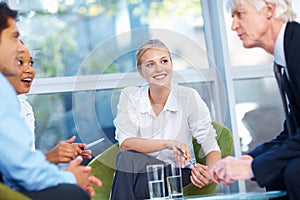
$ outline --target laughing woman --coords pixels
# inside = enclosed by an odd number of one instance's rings
[[[7,76],[7,78],[16,91],[20,104],[20,113],[22,117],[32,132],[32,149],[35,150],[35,119],[33,110],[30,104],[24,98],[23,94],[27,94],[30,90],[32,82],[35,76],[34,64],[33,59],[30,52],[24,45],[22,41],[19,41],[18,46],[19,58],[18,65],[19,73],[15,76]],[[63,163],[67,163],[74,159],[76,156],[80,155],[86,158],[91,158],[91,150],[81,150],[87,145],[80,143],[73,143],[77,137],[74,136],[67,140],[61,141],[53,148],[45,154],[48,161],[56,164]]]
[[[117,115],[114,121],[116,128],[116,139],[118,140],[121,151],[118,156],[117,161],[117,168],[113,183],[111,195],[111,200],[130,199],[145,199],[149,198],[149,194],[146,170],[146,166],[150,164],[179,164],[182,168],[182,178],[183,186],[190,184],[191,182],[197,186],[202,187],[210,183],[211,179],[208,172],[209,167],[221,158],[219,147],[215,138],[216,133],[211,124],[211,119],[209,111],[206,105],[199,95],[194,89],[172,83],[172,75],[173,65],[170,53],[167,47],[160,40],[150,40],[141,44],[136,54],[136,62],[137,70],[147,83],[140,87],[132,87],[126,88],[122,91],[119,102]],[[207,166],[197,164],[192,167],[187,167],[187,163],[184,157],[180,153],[177,148],[178,147],[183,150],[187,157],[188,161],[195,160],[192,141],[193,136],[202,147],[207,157]]]

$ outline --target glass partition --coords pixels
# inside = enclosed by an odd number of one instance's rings
[[[88,143],[104,138],[94,151],[97,154],[114,142],[113,114],[115,108],[111,103],[116,104],[121,86],[117,83],[106,86],[105,89],[97,89],[93,86],[104,84],[101,80],[103,74],[124,74],[125,77],[136,71],[135,62],[135,51],[142,42],[151,38],[161,39],[170,49],[174,64],[174,70],[180,74],[182,70],[197,69],[209,69],[209,63],[206,52],[206,47],[204,35],[204,23],[202,15],[202,6],[200,0],[187,1],[173,0],[157,0],[151,1],[145,0],[135,1],[127,0],[123,1],[113,0],[104,1],[100,0],[61,0],[57,1],[45,0],[9,0],[10,5],[20,12],[18,24],[22,39],[27,47],[31,50],[35,64],[36,76],[32,91],[36,91],[34,87],[39,87],[39,90],[28,95],[28,99],[34,109],[36,117],[36,146],[44,151],[48,150],[61,140],[67,139],[72,135],[78,135],[77,141],[82,141]],[[217,113],[214,109],[212,97],[213,84],[209,82],[205,83],[197,83],[186,78],[182,83],[199,89],[210,108],[214,117]],[[70,79],[79,79],[83,76],[91,75],[99,76],[98,82],[84,87],[84,91],[76,89],[78,83],[74,83],[74,93],[70,89]],[[78,114],[82,120],[75,119]],[[134,86],[140,82],[131,82]],[[196,82],[203,81],[199,78]]]
[[[236,113],[237,125],[241,146],[242,154],[246,154],[257,146],[274,138],[283,130],[284,113],[277,84],[275,78],[258,78],[254,79],[238,80],[234,81],[234,87],[236,98]],[[246,187],[247,191],[251,191],[264,190],[259,187],[255,181],[246,181]]]

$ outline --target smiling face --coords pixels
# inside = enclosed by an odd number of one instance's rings
[[[0,72],[1,72],[5,75],[14,75],[18,73],[17,61],[18,53],[17,48],[19,33],[16,24],[15,20],[11,18],[8,18],[8,28],[4,29],[1,33],[0,44]]]
[[[7,78],[11,84],[12,84],[18,94],[25,94],[29,92],[32,82],[35,76],[35,72],[33,67],[33,63],[31,55],[28,49],[24,47],[24,45],[19,42],[18,46],[19,58],[18,65],[19,73],[15,76],[8,76]]]
[[[150,86],[159,86],[170,87],[172,75],[172,62],[170,57],[169,52],[164,49],[157,47],[153,47],[144,52],[140,59],[140,63],[139,72],[144,79],[148,82]]]

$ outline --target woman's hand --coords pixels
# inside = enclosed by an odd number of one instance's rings
[[[212,181],[209,171],[209,168],[206,166],[202,165],[198,163],[196,163],[192,168],[192,174],[190,178],[191,178],[191,182],[196,186],[200,188],[201,188],[211,183]]]
[[[59,142],[57,145],[48,152],[46,154],[46,159],[50,162],[58,164],[59,163],[67,163],[74,159],[75,158],[80,155],[81,156],[84,158],[91,158],[91,153],[93,153],[89,150],[84,150],[84,149],[86,146],[86,144],[78,143],[74,143],[75,139],[76,141],[76,136],[74,136],[69,139],[64,141]]]
[[[185,165],[186,161],[190,161],[191,154],[189,145],[180,142],[175,140],[170,140],[167,145],[167,148],[171,150],[173,150],[174,155],[176,162],[177,165],[182,166],[182,168],[186,166]],[[177,148],[181,149],[184,154],[183,156],[179,149]]]

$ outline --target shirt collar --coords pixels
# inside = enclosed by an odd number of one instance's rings
[[[165,110],[169,110],[175,112],[179,110],[179,105],[177,93],[176,90],[177,92],[177,86],[176,84],[172,84],[171,87],[171,91],[169,95],[165,106]]]
[[[141,99],[139,108],[141,113],[151,113],[152,108],[149,96],[149,86],[148,84],[144,84],[142,87]],[[176,84],[171,83],[171,91],[169,95],[166,103],[164,107],[164,110],[167,110],[175,112],[179,110],[179,103],[177,99],[178,99],[176,95]]]
[[[139,106],[139,111],[142,113],[146,113],[150,111],[151,110],[151,106],[150,101],[148,97],[148,91],[149,87],[147,83],[141,86],[141,91],[142,89],[141,93],[137,93],[138,95],[140,94],[141,96]]]
[[[274,62],[281,66],[286,67],[286,61],[284,51],[284,34],[286,27],[287,23],[284,23],[282,26],[277,38],[276,41],[274,49]]]

